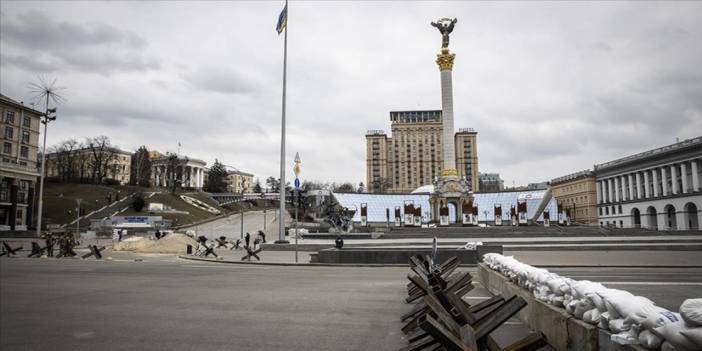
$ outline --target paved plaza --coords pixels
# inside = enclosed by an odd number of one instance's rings
[[[239,265],[182,260],[169,255],[138,255],[138,261],[124,254],[111,261],[4,258],[0,261],[0,330],[0,348],[10,350],[131,350],[138,349],[161,350],[277,350],[283,348],[294,350],[396,350],[406,344],[401,334],[399,316],[410,307],[402,302],[408,267],[330,267]],[[662,307],[676,309],[684,298],[697,295],[702,286],[702,268],[615,268],[607,267],[571,268],[563,267],[550,270],[574,278],[602,281],[605,285],[649,297]],[[506,343],[527,331],[514,319],[500,330],[497,338]],[[467,297],[468,302],[480,301],[490,295],[476,282],[476,288]]]

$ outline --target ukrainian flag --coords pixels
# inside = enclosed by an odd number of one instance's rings
[[[286,4],[284,8],[281,12],[279,16],[276,28],[276,30],[278,34],[282,33],[285,28],[286,28],[287,22],[287,1]]]

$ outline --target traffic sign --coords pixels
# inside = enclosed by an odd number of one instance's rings
[[[295,178],[294,182],[294,186],[296,189],[300,189],[300,182],[298,178]]]

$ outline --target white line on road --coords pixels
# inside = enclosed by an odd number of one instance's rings
[[[653,285],[651,286],[659,285],[663,286],[665,285],[669,285],[692,286],[702,286],[702,282],[614,282],[602,281],[601,283],[605,285]]]

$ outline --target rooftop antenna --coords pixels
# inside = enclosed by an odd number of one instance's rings
[[[57,92],[66,89],[63,87],[56,87],[56,79],[50,82],[43,77],[39,77],[39,82],[34,82],[29,84],[30,93],[34,94],[33,100],[37,102],[45,102],[45,113],[40,116],[41,123],[44,124],[44,134],[42,150],[42,156],[40,174],[40,186],[38,198],[38,209],[36,233],[39,238],[41,235],[43,200],[43,187],[45,170],[46,152],[46,145],[48,125],[50,122],[56,120],[56,106],[67,100]],[[50,108],[50,102],[53,102],[55,108]]]

